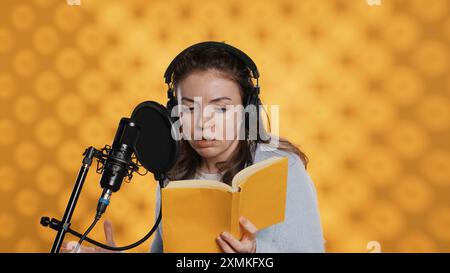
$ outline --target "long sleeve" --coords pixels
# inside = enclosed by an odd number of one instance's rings
[[[150,252],[153,253],[162,253],[163,251],[162,238],[162,225],[160,221],[153,240],[151,245]],[[160,189],[159,184],[156,189],[155,208],[155,220],[158,215],[160,210]]]
[[[315,187],[313,183],[305,169],[303,164],[299,157],[290,154],[288,157],[290,162],[289,163],[286,199],[285,221],[257,232],[256,237],[256,253],[275,252],[324,252],[324,242],[319,214]]]

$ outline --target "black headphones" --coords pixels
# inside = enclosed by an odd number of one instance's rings
[[[256,80],[256,85],[250,90],[244,90],[245,96],[246,96],[244,108],[250,105],[255,106],[245,112],[245,116],[246,140],[248,140],[250,133],[249,124],[251,120],[257,121],[256,134],[255,134],[258,140],[260,138],[258,130],[259,124],[259,106],[262,104],[259,97],[260,89],[258,81],[259,77],[259,73],[256,65],[250,57],[242,51],[234,47],[223,42],[209,41],[198,43],[185,49],[176,56],[169,65],[164,74],[165,83],[168,85],[168,89],[167,93],[168,97],[167,108],[170,113],[177,104],[176,91],[173,87],[173,74],[175,66],[180,57],[181,56],[188,51],[195,50],[204,50],[210,48],[216,48],[221,49],[229,53],[233,56],[242,61],[251,72],[252,78]]]

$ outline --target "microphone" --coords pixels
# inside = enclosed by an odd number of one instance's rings
[[[137,141],[140,134],[140,127],[129,118],[121,118],[111,149],[104,149],[108,154],[104,154],[106,160],[103,165],[103,169],[100,169],[100,172],[103,172],[100,182],[100,186],[104,189],[98,202],[96,216],[99,219],[106,209],[109,204],[112,193],[119,190],[124,179],[128,176],[131,181],[132,172],[138,170],[138,165],[132,161],[132,156],[134,152]]]
[[[111,147],[107,145],[101,150],[102,154],[97,163],[104,165],[97,168],[97,172],[102,174],[100,185],[103,190],[101,196],[98,201],[95,219],[99,219],[109,205],[112,193],[119,190],[124,179],[131,181],[134,172],[139,174],[139,168],[143,166],[146,170],[154,173],[155,177],[161,182],[161,174],[165,173],[174,165],[178,155],[178,144],[179,132],[174,128],[172,120],[167,110],[161,105],[152,101],[146,101],[138,105],[133,111],[130,118],[123,117],[120,122]]]
[[[159,215],[150,231],[140,240],[132,244],[121,247],[115,247],[103,244],[87,237],[108,207],[112,194],[120,189],[124,179],[131,180],[134,172],[142,176],[149,172],[153,173],[155,178],[159,182],[161,190],[167,178],[166,174],[175,164],[178,158],[180,147],[180,133],[168,111],[163,105],[153,101],[145,101],[136,106],[132,113],[130,118],[121,118],[112,146],[106,145],[99,150],[91,146],[83,153],[83,160],[71,194],[61,221],[45,216],[41,218],[41,224],[57,231],[51,252],[58,254],[65,236],[68,232],[80,238],[75,253],[80,248],[82,243],[85,239],[91,243],[106,249],[119,251],[129,249],[140,245],[152,235],[161,220],[162,207],[160,203]],[[100,184],[102,192],[98,202],[94,220],[83,235],[70,228],[71,219],[91,164],[97,158],[97,173],[101,174]],[[147,172],[139,174],[139,167],[144,167]]]

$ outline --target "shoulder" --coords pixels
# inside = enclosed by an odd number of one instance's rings
[[[258,143],[257,148],[255,154],[255,163],[266,159],[275,156],[280,156],[288,158],[288,192],[298,192],[300,191],[307,195],[316,195],[315,187],[311,178],[306,170],[305,166],[303,162],[298,155],[292,152],[278,149],[275,145],[263,143]]]
[[[296,166],[302,167],[304,170],[304,165],[302,160],[300,159],[298,155],[292,152],[279,149],[276,144],[266,143],[258,143],[256,148],[255,155],[255,163],[269,158],[275,156],[288,157],[289,167]]]

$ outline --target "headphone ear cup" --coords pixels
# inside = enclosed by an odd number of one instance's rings
[[[251,99],[252,94],[250,94],[245,97],[244,110],[244,122],[245,128],[244,126],[245,132],[245,140],[248,140],[249,129],[250,113],[248,112],[249,108],[246,106],[250,105]]]
[[[175,105],[173,101],[173,99],[169,99],[166,105],[166,107],[171,114],[171,112],[172,110]]]
[[[172,116],[172,113],[173,109],[177,104],[177,100],[175,96],[173,95],[169,95],[169,98],[166,105],[167,110],[168,110],[170,115]],[[172,90],[170,88],[168,91],[168,94],[174,94]],[[177,119],[179,118],[178,116],[174,116],[173,119]]]
[[[258,100],[259,102],[258,96],[252,93],[247,98],[245,108],[245,129],[247,133],[246,134],[246,140],[249,140],[251,136],[253,138],[250,140],[255,140],[255,135],[257,138],[257,124],[253,124],[253,123],[258,122]]]

